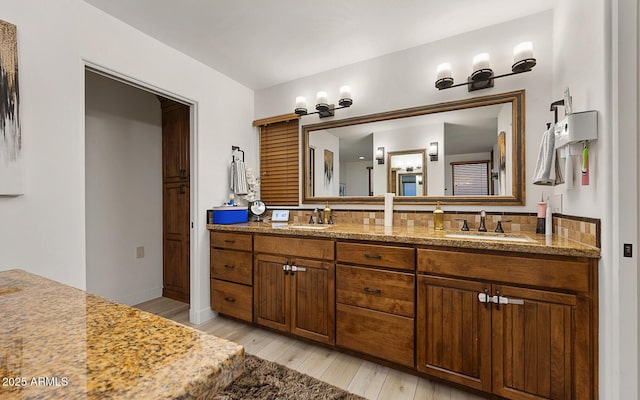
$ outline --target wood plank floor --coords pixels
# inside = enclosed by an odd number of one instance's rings
[[[456,389],[348,355],[259,328],[259,327],[220,316],[200,325],[189,324],[189,305],[162,297],[133,306],[138,308],[235,342],[244,346],[246,353],[278,363],[369,399],[387,400],[479,400],[483,398]]]

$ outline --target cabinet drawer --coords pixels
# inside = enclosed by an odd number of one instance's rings
[[[336,304],[336,345],[354,350],[413,368],[414,364],[414,319],[389,314],[341,304]]]
[[[290,237],[283,237],[255,235],[254,246],[255,252],[265,253],[269,253],[287,256],[298,256],[307,258],[311,258],[333,260],[334,256],[334,244],[333,240],[313,239]]]
[[[338,242],[336,248],[338,262],[361,264],[365,265],[386,267],[398,269],[415,271],[415,249],[413,248],[390,246],[385,246],[370,244],[349,243],[345,242]]]
[[[415,279],[414,274],[380,270],[372,268],[338,265],[336,281],[336,298],[337,302],[410,317],[414,317]]]
[[[251,322],[253,318],[252,305],[253,301],[252,292],[252,287],[218,280],[216,279],[211,279],[211,308],[217,312]]]
[[[218,232],[212,231],[210,234],[210,247],[232,249],[237,250],[252,251],[252,235],[250,234],[237,233],[223,232]]]
[[[569,260],[561,260],[549,258],[534,258],[518,256],[507,256],[467,252],[426,249],[418,249],[418,255],[417,268],[419,272],[455,276],[471,279],[477,279],[527,285],[584,292],[589,290],[589,265],[587,261]]]
[[[210,269],[211,278],[219,279],[248,285],[252,285],[252,253],[229,250],[215,249],[211,249],[210,260],[211,271]]]

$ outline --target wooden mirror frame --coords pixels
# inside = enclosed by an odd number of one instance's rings
[[[302,166],[304,179],[302,203],[321,203],[328,202],[342,204],[384,204],[384,196],[333,196],[313,197],[308,194],[309,183],[308,170],[309,133],[312,131],[335,128],[344,126],[403,118],[498,104],[512,103],[512,196],[425,196],[395,197],[394,202],[398,204],[411,204],[428,205],[438,203],[447,204],[524,206],[526,202],[525,157],[525,90],[515,91],[471,98],[379,113],[325,122],[302,125],[303,155]]]

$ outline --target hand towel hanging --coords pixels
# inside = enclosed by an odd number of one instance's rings
[[[533,179],[533,183],[539,185],[555,185],[556,181],[556,161],[555,138],[555,125],[552,125],[544,132],[541,141],[537,163],[534,172]]]

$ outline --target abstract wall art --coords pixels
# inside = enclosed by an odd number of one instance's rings
[[[324,153],[324,180],[325,188],[330,188],[333,178],[334,165],[333,152],[325,148]]]
[[[18,66],[17,41],[17,30],[15,25],[0,20],[0,195],[23,195],[23,165],[22,142],[19,113]]]

